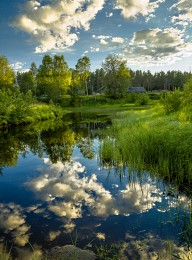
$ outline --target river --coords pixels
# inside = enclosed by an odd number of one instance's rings
[[[101,130],[110,127],[110,120],[102,115],[88,115],[78,113],[67,115],[63,122],[45,122],[38,125],[17,128],[0,132],[0,167],[1,171],[0,182],[0,242],[6,244],[8,248],[12,248],[13,254],[19,255],[22,250],[30,251],[32,247],[39,250],[48,250],[53,247],[74,244],[81,248],[88,248],[94,250],[102,245],[125,245],[127,259],[143,259],[154,256],[178,253],[182,248],[190,245],[192,228],[190,223],[191,201],[190,197],[178,191],[176,187],[166,183],[160,178],[147,172],[139,173],[135,171],[130,171],[128,166],[120,168],[106,168],[101,165],[99,155],[99,147],[102,142],[102,134]]]

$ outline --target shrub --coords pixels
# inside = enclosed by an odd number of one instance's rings
[[[133,93],[128,93],[126,99],[127,102],[130,103],[135,103],[135,102],[137,98],[137,95],[139,94]]]
[[[179,89],[177,89],[172,92],[168,92],[163,94],[161,98],[161,104],[162,104],[164,108],[166,113],[168,114],[179,111],[181,107],[181,93]]]
[[[135,104],[138,105],[147,105],[149,102],[149,96],[147,94],[143,93],[142,94],[138,94],[136,98]]]

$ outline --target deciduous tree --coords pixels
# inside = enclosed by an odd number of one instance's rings
[[[6,57],[4,56],[0,56],[0,89],[3,90],[7,90],[13,87],[14,81],[14,73],[10,66]]]
[[[115,55],[108,55],[105,60],[103,64],[103,68],[105,72],[105,84],[107,91],[107,92],[111,97],[115,98],[119,98],[123,96],[126,92],[128,88],[130,80],[131,77],[130,72],[126,65],[126,61],[120,59]]]
[[[76,77],[78,78],[79,82],[78,81],[79,89],[82,91],[86,92],[88,96],[88,91],[87,82],[88,78],[90,75],[90,61],[89,57],[85,56],[82,58],[81,58],[77,61],[76,68]]]

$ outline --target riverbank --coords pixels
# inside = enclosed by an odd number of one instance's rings
[[[176,114],[165,115],[163,109],[159,107],[151,110],[139,111],[130,111],[118,113],[113,116],[112,125],[107,133],[100,150],[101,161],[103,165],[108,167],[129,165],[130,169],[138,171],[148,171],[163,176],[165,180],[173,181],[178,185],[183,185],[188,184],[188,187],[192,181],[192,164],[191,160],[192,156],[192,139],[191,135],[192,129],[192,124],[189,122],[182,122]]]

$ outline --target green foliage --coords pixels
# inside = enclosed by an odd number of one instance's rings
[[[115,244],[107,245],[103,245],[101,244],[100,246],[96,246],[97,253],[97,257],[102,260],[119,260],[120,258],[120,245]]]
[[[166,113],[168,114],[179,111],[181,107],[181,94],[180,90],[177,89],[172,92],[163,93],[161,100],[161,104],[162,104],[164,108]]]
[[[137,87],[141,86],[145,88],[145,89],[149,91],[156,90],[163,90],[172,91],[176,88],[178,88],[182,89],[183,86],[188,79],[192,76],[191,72],[187,72],[175,71],[176,70],[171,71],[167,71],[167,74],[163,71],[157,72],[153,74],[149,71],[145,71],[137,70],[135,71],[131,71],[131,86],[133,87]]]
[[[192,139],[191,135],[192,129],[192,124],[185,124],[181,125],[178,120],[178,119],[172,116],[162,116],[155,111],[154,112],[154,116],[151,111],[147,112],[128,112],[118,114],[118,119],[114,119],[112,127],[109,134],[110,137],[106,137],[105,141],[101,148],[101,154],[102,162],[110,166],[128,165],[134,169],[141,170],[149,170],[153,172],[161,174],[166,179],[170,181],[172,180],[178,183],[184,184],[186,181],[189,185],[192,181],[192,165],[191,161],[192,155]]]
[[[137,94],[136,97],[135,104],[138,105],[147,105],[149,102],[149,98],[148,94],[142,93],[141,94]]]
[[[39,105],[39,104],[35,105],[35,101],[32,95],[32,91],[29,91],[25,94],[20,92],[19,89],[15,88],[13,92],[1,91],[0,92],[0,127],[5,126],[24,124],[29,123],[33,123],[40,120],[44,120],[52,118],[62,117],[63,113],[62,109],[58,107],[53,104],[47,105],[43,104]]]
[[[118,57],[114,55],[108,55],[105,60],[106,61],[102,64],[105,74],[105,85],[107,89],[107,94],[111,97],[115,98],[119,98],[123,96],[127,91],[129,85],[130,77],[131,77],[130,72],[126,66],[126,61],[121,61],[123,60],[118,59]]]
[[[1,244],[0,245],[0,260],[11,260],[12,259],[11,254],[12,247],[9,251],[10,252],[8,252],[5,246]]]
[[[137,93],[128,93],[126,96],[126,101],[129,103],[135,103],[137,98]]]
[[[25,93],[29,90],[33,91],[35,94],[34,85],[34,78],[32,72],[33,71],[27,71],[29,72],[24,72],[22,73],[18,72],[17,75],[17,79],[19,87],[21,91],[21,92]]]
[[[181,101],[182,107],[180,114],[180,119],[183,121],[188,121],[192,122],[192,78],[190,78],[186,83],[185,85],[184,83],[183,93]]]
[[[1,91],[0,92],[0,97],[1,101],[0,106],[0,125],[18,124],[22,124],[24,122],[24,118],[31,113],[30,109],[30,105],[33,101],[31,92],[28,92],[26,95],[22,93],[16,88],[13,92]]]
[[[49,55],[45,55],[42,61],[42,64],[39,69],[36,77],[37,83],[37,93],[39,96],[44,95],[46,95],[51,99],[55,101],[59,100],[63,94],[66,94],[68,90],[71,83],[71,71],[70,71],[66,62],[63,55],[59,56],[55,55],[53,59]]]
[[[90,61],[89,57],[85,56],[82,58],[81,58],[77,61],[76,68],[77,69],[73,70],[72,77],[72,81],[71,88],[72,92],[74,95],[78,94],[82,94],[86,93],[88,96],[88,79],[91,73],[90,72]]]
[[[14,73],[10,67],[7,59],[5,56],[0,56],[0,90],[7,90],[12,89],[14,82]]]

